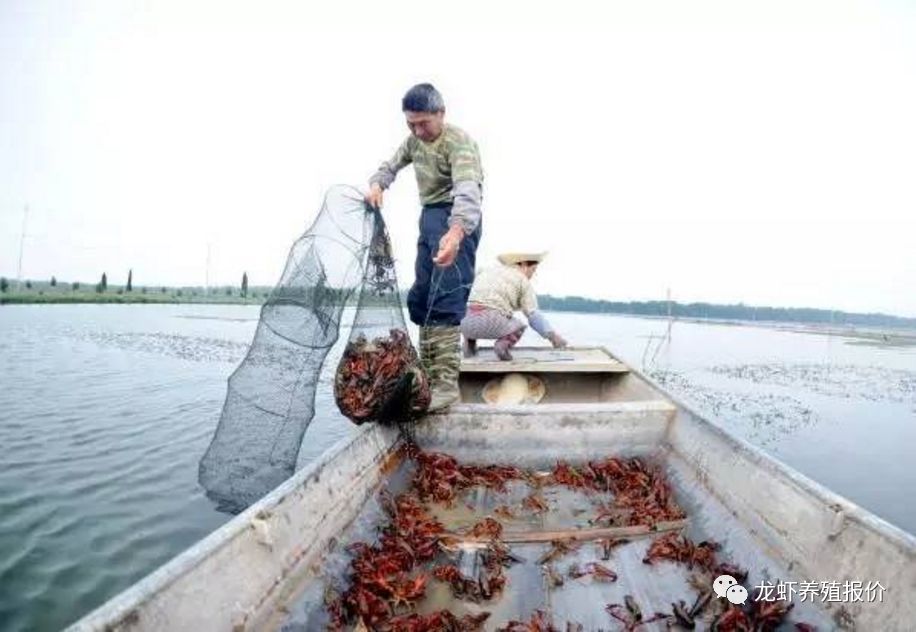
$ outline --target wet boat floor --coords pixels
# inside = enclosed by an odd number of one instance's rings
[[[433,567],[443,564],[455,564],[466,577],[475,577],[480,547],[461,546],[459,553],[442,551],[434,561],[417,566],[411,574],[429,574],[425,596],[410,610],[397,611],[397,615],[412,612],[426,614],[447,608],[457,616],[490,612],[483,629],[492,631],[512,621],[528,621],[537,610],[543,610],[559,630],[566,630],[567,622],[582,624],[584,631],[623,630],[626,626],[609,615],[606,608],[610,604],[623,604],[627,594],[637,601],[645,619],[657,612],[672,613],[673,604],[683,599],[689,609],[699,595],[704,576],[685,565],[663,560],[648,564],[642,562],[652,541],[660,535],[654,533],[627,537],[627,542],[614,547],[605,561],[603,547],[596,539],[575,543],[573,549],[554,558],[547,563],[564,582],[560,586],[550,579],[541,560],[552,548],[551,543],[505,543],[519,561],[504,568],[506,583],[503,591],[491,599],[477,603],[453,597],[451,586],[432,577]],[[523,481],[509,481],[504,492],[477,486],[464,491],[450,507],[432,502],[426,503],[429,512],[444,524],[448,533],[464,532],[488,516],[502,523],[504,536],[510,533],[596,528],[590,521],[601,507],[613,501],[612,493],[586,492],[555,485],[535,486]],[[269,628],[290,632],[325,630],[329,622],[323,599],[327,588],[340,592],[345,591],[352,555],[347,548],[355,542],[377,543],[379,528],[388,522],[377,493],[366,504],[358,518],[333,546],[317,571],[319,581],[307,581],[290,599]],[[721,532],[721,521],[736,520],[716,501],[683,498],[685,481],[659,458],[649,460],[662,464],[681,507],[687,511],[688,526],[681,532],[697,542],[718,534],[703,534],[700,522],[694,519],[689,508],[716,509],[716,530]],[[830,617],[812,604],[795,604],[795,609],[778,630],[793,630],[797,620],[816,625],[818,630],[834,629]],[[407,489],[413,466],[405,463],[379,489],[395,495]],[[589,574],[574,579],[568,572],[575,567],[581,570],[594,561],[613,571],[619,577],[613,582],[602,581]],[[708,630],[714,615],[727,605],[713,595],[712,602],[696,620],[696,630]],[[761,579],[760,571],[747,561],[726,554],[718,557],[752,571],[744,583],[753,599],[753,581]],[[774,573],[774,562],[755,551],[753,563],[765,563],[764,576],[788,578],[788,573]],[[532,493],[539,494],[548,506],[547,511],[538,513],[521,504]],[[664,620],[638,626],[638,630],[671,630]]]

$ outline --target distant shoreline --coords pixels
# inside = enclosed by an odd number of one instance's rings
[[[905,347],[916,346],[916,328],[868,327],[850,325],[838,326],[814,322],[810,323],[786,321],[753,321],[733,319],[682,318],[672,318],[672,322],[690,323],[707,325],[740,326],[763,328],[785,332],[839,337],[857,339],[852,344],[882,347]],[[667,320],[666,317],[632,314],[614,314],[618,316],[627,316],[657,320]]]
[[[78,296],[26,296],[13,294],[8,296],[0,294],[0,305],[14,305],[37,304],[47,305],[58,304],[209,304],[260,305],[264,303],[265,297],[243,297],[235,296],[231,297],[209,296],[204,295],[190,297],[170,295],[142,294],[115,294],[96,296],[87,294]]]
[[[789,323],[808,324],[838,328],[901,329],[916,331],[916,318],[879,313],[860,313],[838,310],[798,307],[791,308],[747,305],[743,304],[720,304],[700,302],[684,303],[673,301],[617,301],[599,300],[575,296],[558,297],[544,295],[539,297],[539,303],[542,309],[562,312],[569,311],[585,313],[607,313],[681,320],[699,319],[703,322]]]
[[[790,332],[858,338],[857,344],[884,346],[916,346],[916,319],[879,314],[859,314],[837,311],[797,308],[747,307],[743,305],[687,304],[671,303],[671,322],[760,327]],[[0,305],[51,304],[173,304],[262,305],[273,291],[274,287],[252,286],[244,295],[238,287],[223,286],[207,289],[200,287],[136,287],[129,291],[123,286],[109,286],[101,292],[97,286],[59,283],[52,287],[48,282],[32,283],[32,288],[16,292],[10,288],[0,294]],[[622,316],[660,320],[668,320],[666,302],[642,302],[614,303],[577,297],[559,298],[543,294],[539,299],[543,309],[550,312]],[[749,311],[764,314],[775,314],[783,317],[772,319],[751,319],[736,314]],[[699,308],[716,314],[735,312],[736,316],[709,316],[693,314]],[[829,322],[822,318],[825,313],[836,317],[836,322]]]
[[[40,283],[32,282],[32,288],[16,291],[10,288],[0,294],[0,305],[23,304],[220,304],[261,305],[272,292],[272,287],[253,286],[244,295],[239,288],[224,286],[207,289],[200,287],[169,287],[165,286],[147,287],[134,287],[129,291],[123,286],[108,286],[101,292],[96,285],[76,283],[58,283],[53,286],[46,282]]]

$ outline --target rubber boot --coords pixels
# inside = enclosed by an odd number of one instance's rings
[[[419,356],[422,368],[426,374],[430,387],[434,382],[435,377],[432,362],[434,356],[434,352],[431,341],[431,333],[434,328],[426,326],[419,326]]]
[[[520,340],[526,328],[524,326],[514,332],[506,335],[496,340],[494,344],[494,352],[501,361],[512,361],[512,356],[509,350]]]
[[[460,330],[458,326],[434,326],[425,328],[427,331],[425,337],[428,345],[430,356],[430,383],[432,394],[431,402],[429,408],[430,412],[441,411],[460,400],[460,392],[458,384],[460,365]],[[421,337],[421,350],[423,345]]]

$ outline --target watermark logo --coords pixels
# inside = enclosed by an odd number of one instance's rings
[[[742,605],[747,601],[748,595],[747,589],[740,585],[735,578],[729,575],[721,575],[714,580],[713,585],[713,589],[718,598],[725,598],[734,605]]]
[[[717,597],[722,598],[726,597],[727,590],[738,583],[736,579],[729,575],[721,575],[714,580],[713,585],[713,589],[717,596]]]
[[[755,601],[792,601],[797,599],[802,602],[843,603],[881,603],[886,589],[879,581],[864,581],[848,580],[844,582],[834,581],[796,581],[763,582],[755,587],[756,594]]]
[[[764,581],[754,587],[754,601],[763,602],[785,601],[790,602],[797,600],[802,602],[845,603],[857,602],[882,603],[886,588],[878,581],[867,582],[848,580],[844,582],[834,581],[790,581],[786,582],[780,581],[776,583]],[[750,596],[748,590],[737,582],[735,578],[729,575],[721,575],[714,580],[712,587],[718,598],[725,598],[734,605],[744,605]]]
[[[747,601],[748,595],[747,589],[740,585],[733,585],[726,592],[726,597],[728,601],[735,605],[743,605]]]

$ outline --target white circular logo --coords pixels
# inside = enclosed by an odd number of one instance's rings
[[[729,575],[722,575],[717,577],[713,583],[713,590],[719,598],[725,597],[728,589],[732,586],[737,585],[737,580],[733,577]]]
[[[726,597],[731,603],[737,605],[745,603],[748,597],[748,591],[742,585],[732,585],[726,592]]]

